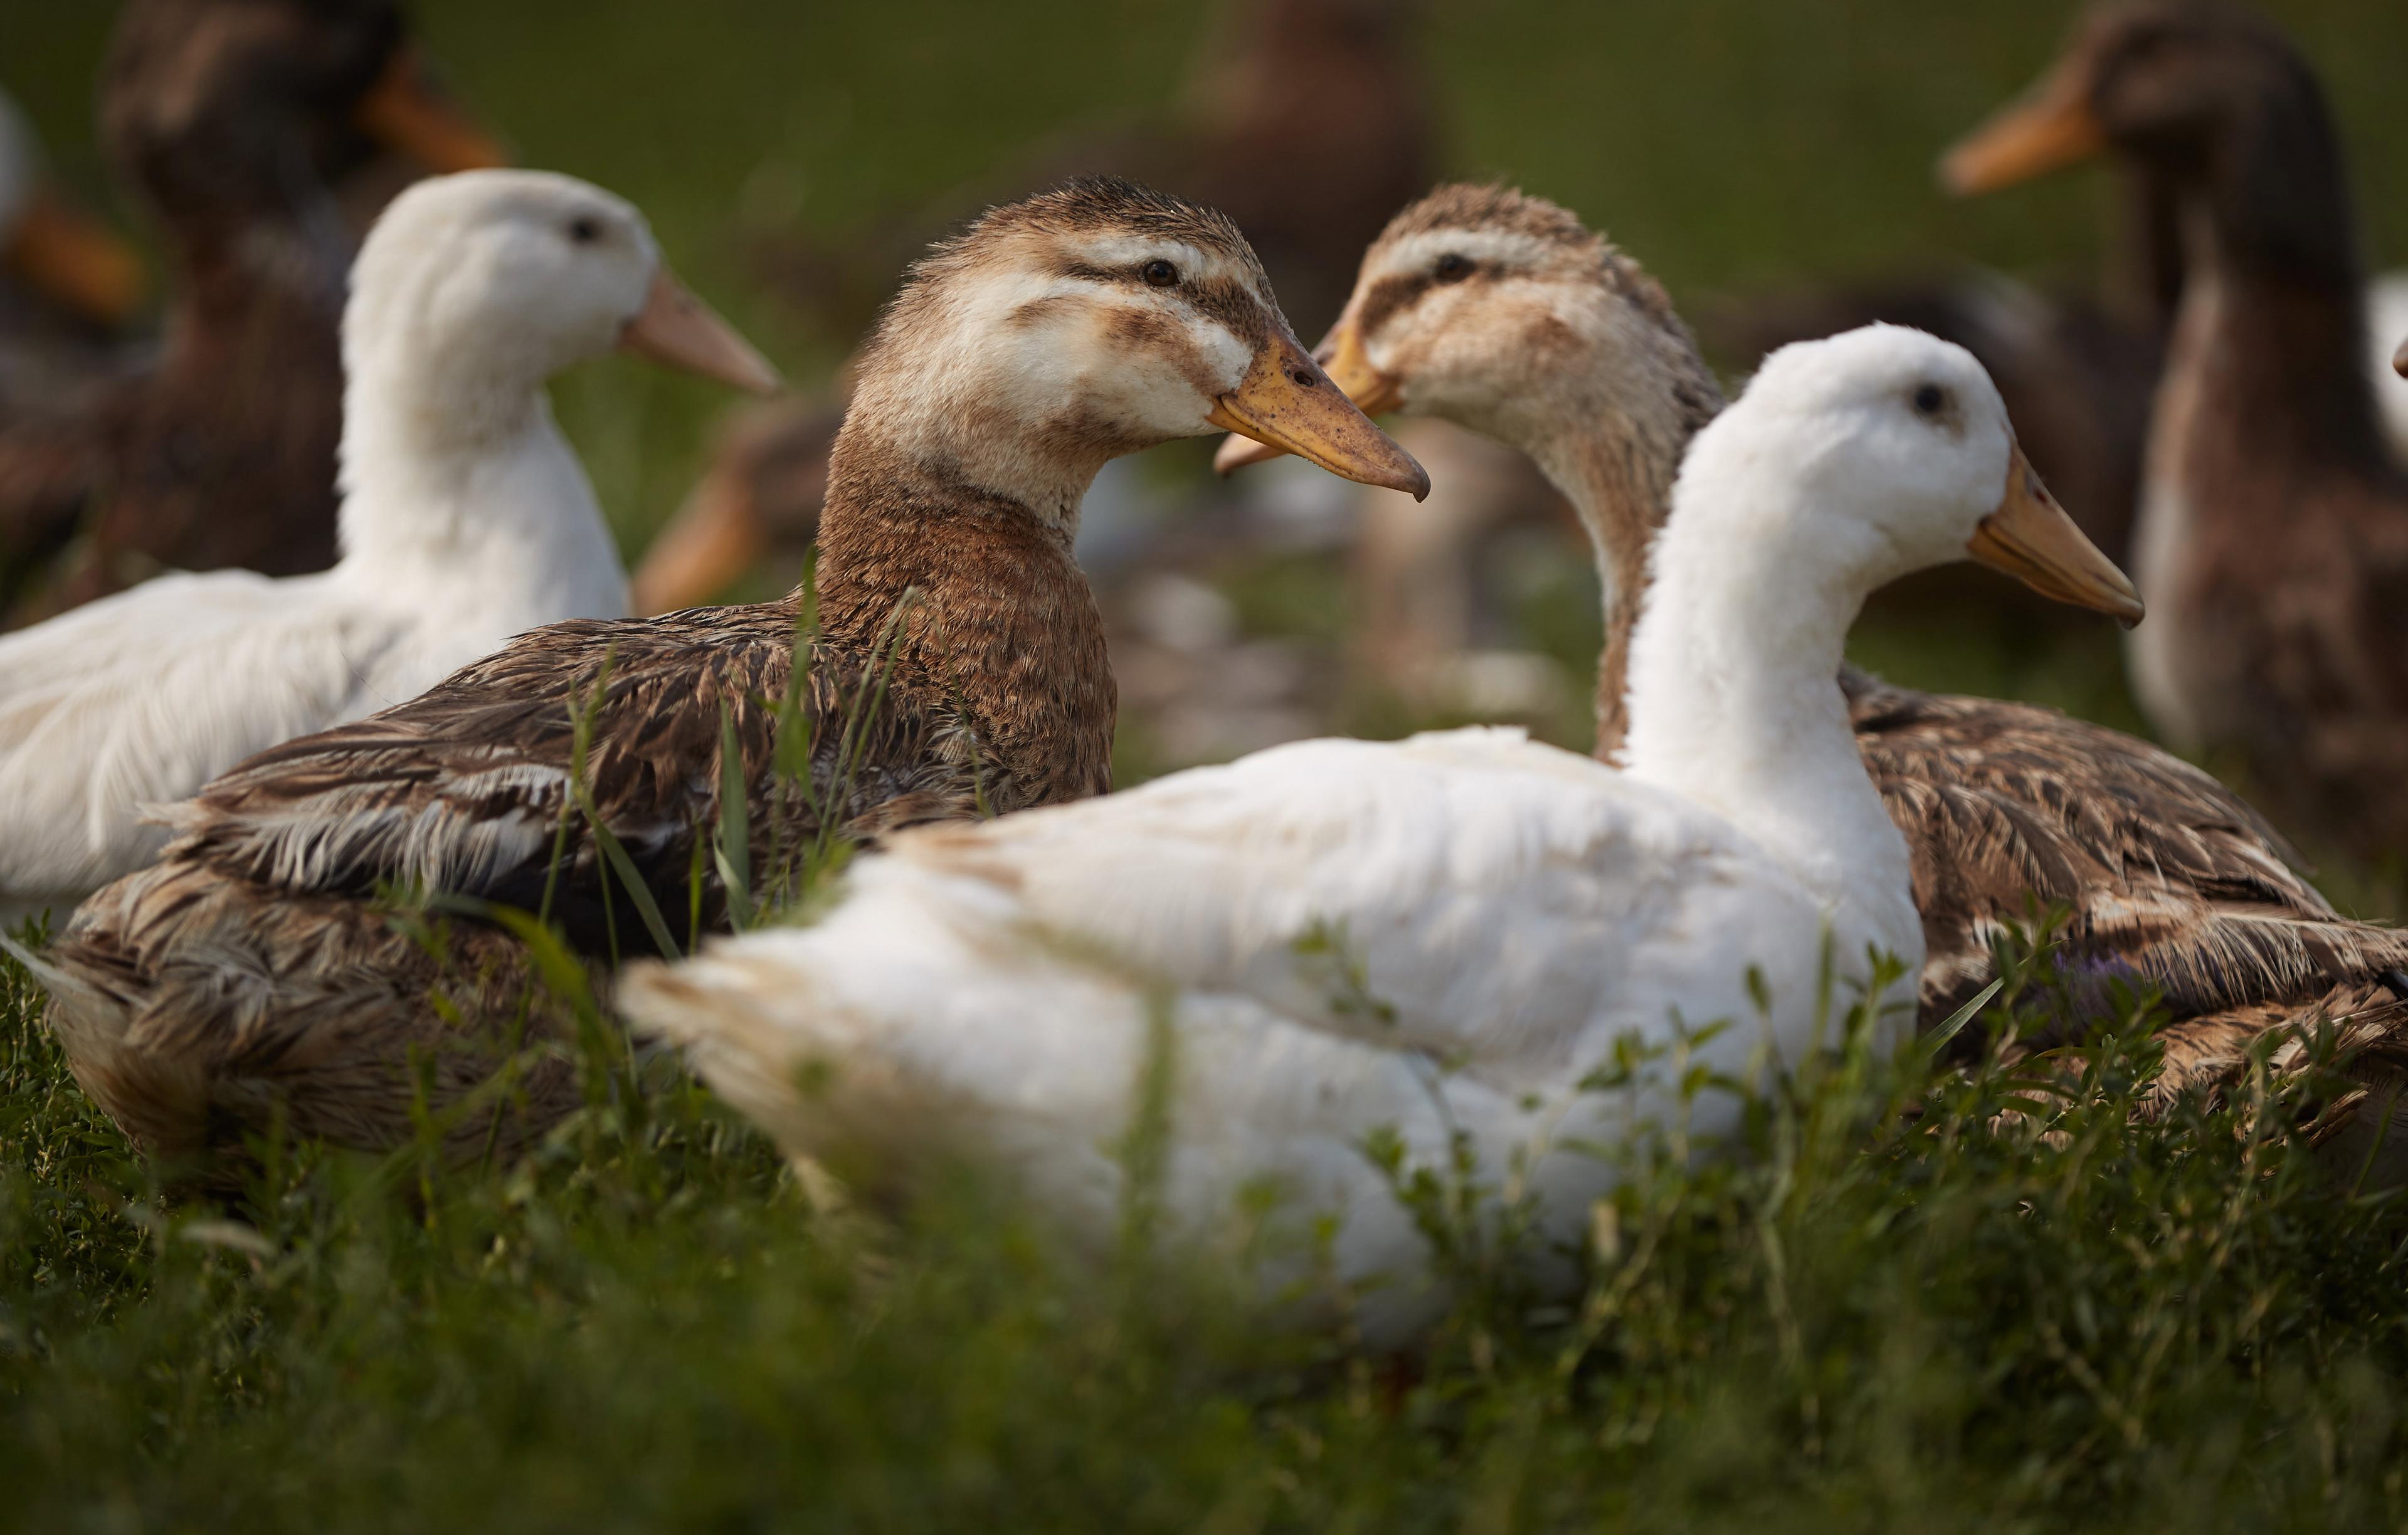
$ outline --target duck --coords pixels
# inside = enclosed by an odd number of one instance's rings
[[[617,347],[763,394],[777,387],[775,370],[667,271],[642,215],[619,198],[572,178],[533,171],[480,171],[423,180],[394,199],[363,247],[346,311],[341,558],[325,573],[275,579],[237,568],[163,576],[0,639],[0,915],[65,909],[154,858],[166,839],[145,808],[181,800],[254,753],[413,696],[520,632],[566,619],[624,617],[627,581],[591,484],[552,416],[543,391],[551,374]]]
[[[2125,560],[2141,498],[2153,400],[2163,370],[2167,340],[2183,291],[2186,264],[2177,188],[2157,165],[2138,158],[2119,165],[2115,195],[2117,252],[2099,291],[2029,282],[1987,266],[1937,274],[1894,274],[1817,291],[1779,294],[1710,306],[1699,318],[1709,354],[1744,363],[1780,344],[1881,320],[1915,325],[1969,346],[2000,382],[2035,465],[2109,557]],[[2365,368],[2383,404],[2386,433],[2394,455],[2408,459],[2408,389],[2390,374],[2388,344],[2368,354]],[[1952,194],[1970,196],[1992,189],[1984,157],[1950,154],[1941,162],[1940,181]],[[2408,316],[2408,271],[2377,276],[2365,290],[2370,314]],[[2293,50],[2296,67],[2312,67]]]
[[[153,218],[168,266],[166,307],[155,358],[107,386],[18,421],[0,436],[0,624],[21,627],[165,571],[239,567],[279,577],[324,569],[336,558],[337,463],[343,384],[337,332],[355,240],[337,187],[384,145],[428,172],[498,166],[500,148],[439,93],[393,0],[130,0],[116,23],[99,85],[101,139],[118,177]]]
[[[1158,1101],[1155,1211],[1178,1238],[1209,1246],[1277,1191],[1273,1217],[1332,1222],[1316,1256],[1368,1340],[1396,1341],[1426,1322],[1442,1295],[1424,1237],[1368,1147],[1398,1147],[1402,1169],[1450,1178],[1467,1150],[1492,1191],[1510,1180],[1527,1195],[1534,1250],[1576,1250],[1631,1138],[1679,1134],[1699,1152],[1732,1140],[1744,1114],[1737,1095],[1709,1091],[1684,1106],[1674,1082],[1685,1071],[1752,1083],[1840,1043],[1821,1009],[1863,1000],[1877,1050],[1912,1026],[1912,975],[1923,953],[1905,843],[1867,774],[1836,677],[1846,633],[1868,594],[1897,577],[1971,556],[2093,609],[2128,614],[2138,598],[2053,502],[2022,456],[1995,387],[1963,349],[1894,326],[1784,349],[1690,445],[1650,560],[1655,592],[1633,637],[1627,749],[1616,767],[1490,726],[1384,743],[1338,739],[1294,743],[1089,802],[915,833],[858,862],[818,920],[721,940],[688,963],[633,968],[618,995],[636,1025],[681,1047],[711,1087],[796,1155],[904,1198],[935,1152],[1009,1181],[1079,1249],[1110,1245],[1132,1191],[1121,1156],[1150,1096]],[[1600,1087],[1620,1059],[1676,1061]]]
[[[172,839],[155,862],[91,897],[34,965],[52,997],[49,1018],[80,1083],[139,1147],[210,1181],[242,1166],[242,1140],[274,1124],[338,1145],[380,1150],[410,1141],[431,1111],[454,1155],[509,1155],[582,1100],[561,1051],[523,1061],[516,1044],[576,1038],[572,1000],[531,993],[528,951],[499,908],[543,920],[598,979],[643,952],[676,953],[781,886],[788,865],[923,824],[1099,795],[1110,786],[1115,690],[1095,603],[1070,555],[1082,491],[1105,461],[1175,438],[1250,431],[1334,471],[1426,494],[1426,476],[1327,380],[1293,336],[1242,234],[1215,210],[1121,180],[1079,180],[993,210],[915,265],[868,345],[833,462],[813,581],[776,602],[537,628],[396,708],[262,752],[166,813]],[[424,893],[400,911],[379,892]]]
[[[2152,1109],[2224,1082],[2238,1041],[2325,1017],[2384,1023],[2408,983],[2408,934],[2341,916],[2300,871],[2292,849],[2258,812],[2209,774],[2152,744],[2041,706],[1907,690],[1849,667],[1838,671],[1865,765],[1909,848],[1926,954],[1918,991],[1921,1026],[1937,1028],[1996,980],[1995,944],[2054,908],[2066,913],[2049,954],[2085,1005],[2057,1034],[2032,1032],[2015,1049],[2043,1053],[2109,1011],[2114,981],[2162,993],[2165,1066]],[[1597,755],[1610,761],[1625,749],[1628,655],[1654,594],[1648,562],[1674,505],[1671,489],[1685,446],[1722,409],[1722,394],[1668,294],[1636,260],[1559,205],[1503,186],[1444,186],[1401,212],[1366,254],[1355,292],[1320,351],[1334,379],[1370,412],[1440,416],[1528,454],[1575,506],[1594,551],[1607,611],[1596,696]],[[1226,471],[1262,456],[1257,445],[1231,441],[1218,457]]]
[[[2229,753],[2278,823],[2343,855],[2369,858],[2408,851],[2408,653],[2392,615],[2408,575],[2408,472],[2390,452],[2363,363],[2369,349],[2358,234],[2338,136],[2315,75],[2278,28],[2255,11],[2219,0],[2129,0],[2091,10],[2044,79],[1952,151],[1946,173],[1970,191],[2002,187],[2102,154],[2146,169],[2173,191],[2185,276],[2151,423],[2132,568],[2157,618],[2127,641],[2128,672],[2151,728],[2182,752]]]
[[[0,92],[0,426],[20,415],[33,403],[86,388],[122,366],[122,330],[146,299],[149,279],[140,260],[126,242],[70,200],[44,172],[40,146],[32,127],[14,99]]]
[[[1021,186],[1110,171],[1220,208],[1248,234],[1286,308],[1302,314],[1334,313],[1360,251],[1394,208],[1431,180],[1436,151],[1428,86],[1414,55],[1420,0],[1223,0],[1170,112],[1154,123],[1044,145],[1035,160],[999,172],[1000,185]],[[721,597],[766,561],[794,572],[816,532],[825,460],[848,386],[840,377],[826,392],[745,412],[726,427],[695,492],[644,553],[634,577],[639,611],[660,612]],[[989,199],[968,187],[888,218],[838,248],[788,237],[762,258],[778,287],[848,346],[897,264],[896,256]]]

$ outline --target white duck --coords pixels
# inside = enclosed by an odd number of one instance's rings
[[[1740,1022],[1700,1047],[1699,1058],[1744,1078],[1767,1043],[1784,1065],[1813,1048],[1826,933],[1842,988],[1867,988],[1877,951],[1916,968],[1924,952],[1904,844],[1864,770],[1836,676],[1846,631],[1869,592],[1909,572],[1971,555],[2103,609],[2130,603],[2130,586],[2047,498],[2020,455],[1995,387],[1967,352],[1919,333],[1882,326],[1775,353],[1742,400],[1698,436],[1682,473],[1632,655],[1627,768],[1616,769],[1494,729],[1424,736],[1398,744],[1310,740],[1092,802],[906,836],[855,868],[846,897],[819,924],[724,940],[695,962],[631,973],[621,998],[634,1019],[685,1045],[710,1083],[798,1154],[865,1145],[884,1165],[947,1143],[1017,1179],[1079,1236],[1111,1233],[1124,1174],[1110,1147],[1130,1123],[1154,1018],[1168,1017],[1175,1045],[1163,1208],[1191,1236],[1218,1228],[1243,1190],[1270,1179],[1305,1212],[1340,1216],[1332,1256],[1340,1279],[1411,1278],[1425,1261],[1421,1237],[1359,1148],[1368,1134],[1393,1126],[1417,1161],[1442,1165],[1451,1130],[1466,1131],[1493,1172],[1524,1147],[1545,1234],[1572,1238],[1615,1174],[1609,1160],[1564,1148],[1665,1120],[1675,1101],[1658,1083],[1606,1094],[1579,1085],[1626,1035],[1664,1043],[1673,1019]],[[1362,1322],[1391,1336],[1426,1312],[1430,1288],[1375,1288]],[[1707,1142],[1733,1130],[1739,1105],[1713,1094],[1694,1106],[1690,1132]],[[1912,1024],[1912,981],[1876,999],[1891,1030]],[[1769,1016],[1750,1001],[1751,968],[1770,986]]]
[[[566,619],[623,616],[626,579],[587,477],[552,419],[543,387],[552,374],[618,346],[763,393],[778,382],[767,363],[669,274],[638,210],[604,191],[561,175],[497,169],[426,180],[395,198],[361,249],[342,327],[346,382],[339,563],[321,574],[278,580],[237,569],[166,576],[0,640],[0,915],[64,907],[149,860],[166,838],[143,807],[181,799],[251,753],[408,699],[522,631]]]

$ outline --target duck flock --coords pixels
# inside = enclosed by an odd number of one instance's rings
[[[1672,1125],[1703,1147],[1737,1134],[1742,1100],[1613,1065],[1663,1050],[1723,1081],[1759,1081],[1828,1047],[1835,997],[1890,1044],[1966,1016],[2025,932],[2073,1002],[2012,1048],[2039,1057],[2149,997],[2166,1064],[2147,1105],[2227,1094],[2256,1059],[2300,1070],[2338,1038],[2348,1083],[2315,1126],[2375,1182],[2407,1181],[2408,934],[2341,915],[2307,879],[2286,829],[2382,856],[2408,850],[2408,476],[2385,393],[2402,304],[2361,271],[2340,142],[2315,76],[2271,22],[2228,0],[2119,0],[2092,9],[2034,88],[1947,154],[1942,179],[1971,194],[2104,156],[2151,213],[2157,313],[2140,321],[2025,292],[1860,292],[1769,307],[1730,329],[1766,343],[1730,399],[1667,290],[1575,211],[1500,184],[1438,185],[1391,8],[1334,0],[1269,5],[1220,137],[1112,145],[992,196],[952,235],[865,276],[896,236],[782,258],[840,312],[888,288],[834,398],[783,397],[745,418],[632,583],[545,385],[614,350],[769,396],[779,373],[676,278],[640,211],[605,190],[505,158],[441,84],[389,0],[127,0],[100,88],[102,138],[170,259],[156,343],[127,340],[144,268],[43,179],[30,132],[0,104],[0,898],[77,1080],[138,1148],[195,1184],[237,1187],[270,1136],[382,1152],[434,1134],[460,1159],[512,1155],[584,1101],[573,1044],[591,995],[645,1047],[669,1047],[788,1151],[904,1188],[941,1151],[992,1169],[1082,1247],[1108,1244],[1124,1216],[1134,1118],[1159,1112],[1161,1209],[1200,1238],[1262,1188],[1331,1226],[1323,1255],[1381,1336],[1431,1313],[1425,1235],[1373,1155],[1512,1169],[1544,1236],[1573,1243],[1623,1164],[1603,1149]],[[1490,725],[1385,740],[1300,739],[1111,793],[1124,636],[1089,578],[1124,456],[1218,433],[1223,475],[1285,455],[1369,488],[1360,534],[1387,654],[1459,618],[1444,577],[1511,495],[1471,482],[1500,463],[1569,504],[1604,600],[1592,756]],[[2241,764],[2262,810],[2165,747],[2030,704],[1906,691],[1844,663],[1850,625],[1887,582],[1962,561],[2124,624],[2135,694],[2169,747]],[[1355,138],[1293,121],[1292,59],[1345,88]],[[752,606],[708,601],[791,546],[813,551],[792,592]],[[1371,418],[1444,421],[1485,444],[1425,435],[1435,476]],[[1273,294],[1272,276],[1335,323],[1309,352]]]

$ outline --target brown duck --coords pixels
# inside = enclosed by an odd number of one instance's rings
[[[12,624],[45,617],[169,568],[242,567],[279,576],[322,568],[333,560],[341,376],[337,332],[353,239],[333,185],[387,144],[437,171],[498,164],[499,154],[433,92],[392,0],[133,0],[117,25],[100,85],[102,137],[119,175],[155,217],[170,261],[170,294],[161,349],[152,366],[69,408],[15,423],[0,440],[0,602]]]
[[[2344,919],[2290,867],[2283,841],[2252,809],[2209,776],[2149,744],[2042,707],[1906,691],[1850,668],[1841,675],[1867,765],[1908,842],[1928,948],[1919,1007],[1926,1026],[1943,1020],[1993,977],[1992,940],[2050,905],[2071,913],[2052,955],[2069,984],[2105,1008],[2114,981],[2160,988],[2172,1019],[2161,1094],[2217,1084],[2263,1029],[2329,1015],[2365,1032],[2402,1026],[2408,934]],[[1611,756],[1622,738],[1624,658],[1646,580],[1646,557],[1689,438],[1722,408],[1720,392],[1664,292],[1637,264],[1561,208],[1512,191],[1446,187],[1400,213],[1367,254],[1354,297],[1321,352],[1332,377],[1369,410],[1439,415],[1528,452],[1577,508],[1595,547],[1609,613],[1598,690],[1598,755]],[[1232,442],[1222,452],[1225,467],[1266,456],[1256,445]]]
[[[2280,820],[2339,848],[2370,854],[2408,850],[2408,479],[2389,453],[2362,360],[2367,350],[2358,237],[2339,141],[2315,76],[2276,27],[2255,12],[2215,0],[2148,0],[2095,10],[2042,84],[1952,152],[1950,177],[1971,190],[2005,185],[2104,152],[2142,166],[2175,193],[2185,280],[2153,420],[2132,567],[2155,617],[2128,642],[2134,688],[2154,726],[2182,749],[2235,752]]]
[[[1010,172],[1005,184],[1023,187],[1100,171],[1125,175],[1222,209],[1249,235],[1286,307],[1312,316],[1332,313],[1343,297],[1357,256],[1393,209],[1429,184],[1435,155],[1429,89],[1412,51],[1420,0],[1227,0],[1173,114],[1149,129],[1048,146],[1038,165]],[[657,612],[715,598],[763,560],[793,571],[814,536],[839,402],[797,399],[750,409],[725,433],[701,482],[638,566],[632,588],[637,611]],[[968,208],[989,200],[957,192],[936,207],[915,208],[837,251],[792,247],[774,259],[796,296],[848,342],[902,257]]]
[[[90,899],[39,966],[78,1077],[141,1146],[180,1155],[222,1146],[283,1114],[295,1130],[355,1146],[390,1146],[411,1136],[413,1059],[441,1112],[489,1079],[517,1028],[554,1026],[546,1010],[523,1026],[526,972],[518,940],[474,920],[449,925],[446,965],[395,923],[379,889],[400,884],[546,913],[590,961],[679,947],[724,916],[731,897],[710,852],[724,783],[740,782],[758,861],[743,885],[776,882],[775,851],[1095,795],[1108,788],[1115,696],[1098,617],[1069,551],[1085,486],[1109,458],[1218,427],[1253,433],[1346,475],[1424,493],[1422,471],[1350,405],[1293,338],[1245,239],[1215,211],[1121,182],[1095,180],[996,210],[917,266],[862,356],[854,400],[834,454],[815,586],[778,603],[538,629],[398,709],[258,755],[175,812],[178,836],[159,862]],[[513,1143],[571,1105],[571,1072],[547,1059],[516,1083],[527,1113],[461,1112],[452,1129],[456,1149]]]

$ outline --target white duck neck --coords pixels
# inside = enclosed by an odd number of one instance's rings
[[[1576,510],[1591,544],[1598,576],[1603,625],[1595,696],[1596,754],[1604,761],[1616,757],[1626,734],[1629,649],[1648,583],[1648,553],[1667,513],[1683,453],[1698,425],[1722,403],[1708,380],[1699,410],[1685,412],[1668,389],[1618,390],[1618,380],[1602,370],[1598,379],[1526,444],[1524,449]]]
[[[1863,766],[1845,701],[1837,683],[1846,637],[1865,596],[1865,577],[1847,568],[1805,503],[1811,493],[1767,458],[1757,473],[1698,473],[1695,454],[1675,495],[1675,509],[1654,548],[1650,591],[1631,642],[1626,770],[1717,812],[1781,859],[1808,885],[1836,901],[1866,889],[1904,891],[1910,879],[1907,849]]]
[[[340,569],[392,590],[435,585],[466,602],[523,604],[530,611],[598,615],[624,612],[624,575],[590,480],[552,417],[541,378],[482,359],[386,353],[363,357],[354,348],[347,387],[340,459]]]

